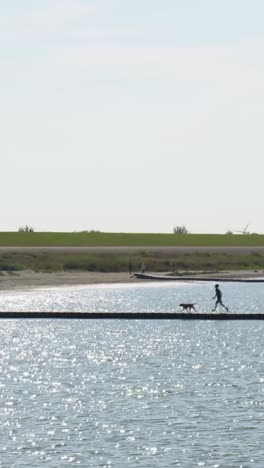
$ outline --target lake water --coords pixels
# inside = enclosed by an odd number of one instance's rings
[[[8,292],[0,294],[0,311],[72,311],[87,312],[98,311],[109,312],[114,311],[149,312],[153,311],[162,312],[180,311],[179,303],[184,302],[196,303],[197,310],[201,312],[208,312],[212,310],[215,302],[212,298],[215,292],[213,283],[170,283],[141,283],[137,284],[94,286],[84,287],[50,288],[21,292]],[[244,283],[222,283],[221,288],[223,295],[223,301],[229,308],[231,312],[264,312],[264,284]],[[219,311],[226,311],[219,306]]]
[[[264,321],[226,321],[140,320],[52,320],[0,320],[0,468],[41,467],[54,468],[65,466],[126,468],[131,467],[153,468],[184,467],[254,467],[264,468],[263,436],[264,432]],[[150,311],[176,311],[180,302],[197,302],[197,309],[204,312],[212,310],[214,290],[213,284],[165,284],[148,284],[140,286],[88,287],[53,289],[18,293],[2,293],[0,297],[0,310]],[[233,312],[264,312],[264,286],[251,284],[222,284],[223,300]]]

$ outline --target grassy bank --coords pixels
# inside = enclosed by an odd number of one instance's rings
[[[167,234],[114,233],[88,232],[65,233],[47,232],[0,232],[0,246],[26,246],[30,247],[37,246],[92,246],[96,247],[103,246],[132,246],[130,247],[173,246],[222,247],[232,246],[243,247],[259,247],[264,246],[264,235],[251,234],[249,235],[232,235],[228,234],[224,235],[216,234],[189,234],[185,235]]]
[[[16,253],[4,254],[0,255],[0,272],[18,272],[22,270],[27,270],[47,272],[58,271],[86,271],[109,272],[125,272],[129,271],[129,263],[133,272],[140,271],[142,263],[145,263],[146,271],[157,272],[162,272],[203,271],[240,270],[255,269],[260,270],[264,269],[264,255],[257,253],[251,253],[243,255],[204,253],[180,254],[172,256],[162,252],[149,253],[141,250],[131,255],[123,254],[98,254],[52,253],[26,254]]]

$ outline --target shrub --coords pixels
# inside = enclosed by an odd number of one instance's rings
[[[0,264],[0,271],[19,271],[24,270],[24,267],[22,265],[16,264]]]
[[[188,234],[188,232],[187,228],[183,225],[181,226],[175,226],[173,229],[173,233],[176,234],[180,235],[184,235]]]
[[[34,232],[34,231],[33,227],[31,227],[27,225],[25,226],[19,227],[18,232]]]

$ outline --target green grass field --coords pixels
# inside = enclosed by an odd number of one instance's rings
[[[171,247],[174,246],[183,246],[212,247],[221,246],[225,247],[229,246],[248,247],[264,247],[264,235],[251,234],[247,235],[194,234],[180,235],[173,234],[131,233],[78,232],[74,233],[44,232],[0,232],[0,246],[27,246],[31,247],[36,246],[92,246],[96,247],[105,246],[129,246],[142,247],[165,246]]]

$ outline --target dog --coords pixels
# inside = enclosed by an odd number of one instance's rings
[[[197,313],[197,311],[194,306],[196,304],[190,303],[182,303],[178,305],[181,307],[182,307],[182,311],[185,311],[190,312],[192,310],[196,311]]]

